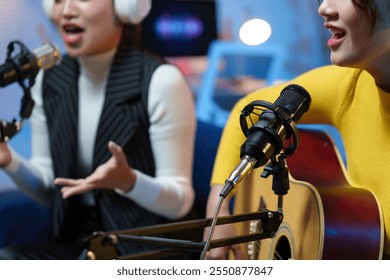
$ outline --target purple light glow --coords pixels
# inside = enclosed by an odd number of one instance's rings
[[[186,40],[193,39],[197,37],[202,34],[204,27],[202,22],[198,18],[191,15],[172,16],[168,14],[160,16],[157,20],[155,26],[155,30],[158,37],[164,40],[169,39],[182,40]]]

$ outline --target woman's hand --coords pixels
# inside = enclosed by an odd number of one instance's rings
[[[0,167],[3,168],[8,165],[11,161],[12,158],[11,153],[6,142],[1,142],[0,145]]]
[[[54,183],[63,186],[61,191],[64,199],[96,189],[111,189],[118,188],[125,192],[129,192],[135,183],[136,175],[133,169],[128,165],[126,156],[120,146],[111,141],[110,140],[108,147],[112,155],[112,157],[105,163],[100,166],[89,176],[83,179],[56,178]]]

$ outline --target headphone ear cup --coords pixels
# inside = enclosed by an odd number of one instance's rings
[[[44,11],[48,18],[49,17],[51,20],[53,13],[54,0],[44,0],[42,1],[43,9]]]
[[[127,24],[138,24],[148,15],[152,5],[151,0],[114,0],[114,7],[116,15],[122,23]]]

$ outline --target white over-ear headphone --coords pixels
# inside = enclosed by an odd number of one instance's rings
[[[122,23],[127,24],[137,24],[141,22],[148,14],[151,8],[151,0],[114,0],[114,9],[116,15]],[[43,0],[43,7],[45,12],[49,18],[52,18],[53,8],[55,0]]]

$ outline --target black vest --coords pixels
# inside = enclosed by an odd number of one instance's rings
[[[155,165],[149,137],[149,117],[147,109],[149,83],[152,75],[156,68],[163,63],[160,59],[153,57],[122,43],[115,56],[106,87],[105,100],[94,145],[94,154],[93,171],[111,157],[107,144],[111,140],[120,145],[123,149],[128,159],[129,165],[150,176],[155,176]],[[75,169],[77,157],[78,91],[79,66],[77,60],[65,55],[60,65],[46,71],[43,83],[43,98],[50,140],[50,147],[53,163],[54,177],[75,178],[77,173]],[[130,200],[119,195],[115,191],[107,190],[95,190],[96,205],[102,219],[104,231],[112,231],[165,223],[167,219],[152,213]],[[73,199],[62,200],[60,192],[60,186],[56,186],[54,205],[54,237],[60,240],[65,221],[72,218],[67,217],[68,209]],[[121,252],[132,252],[142,250],[136,246],[120,247]]]

